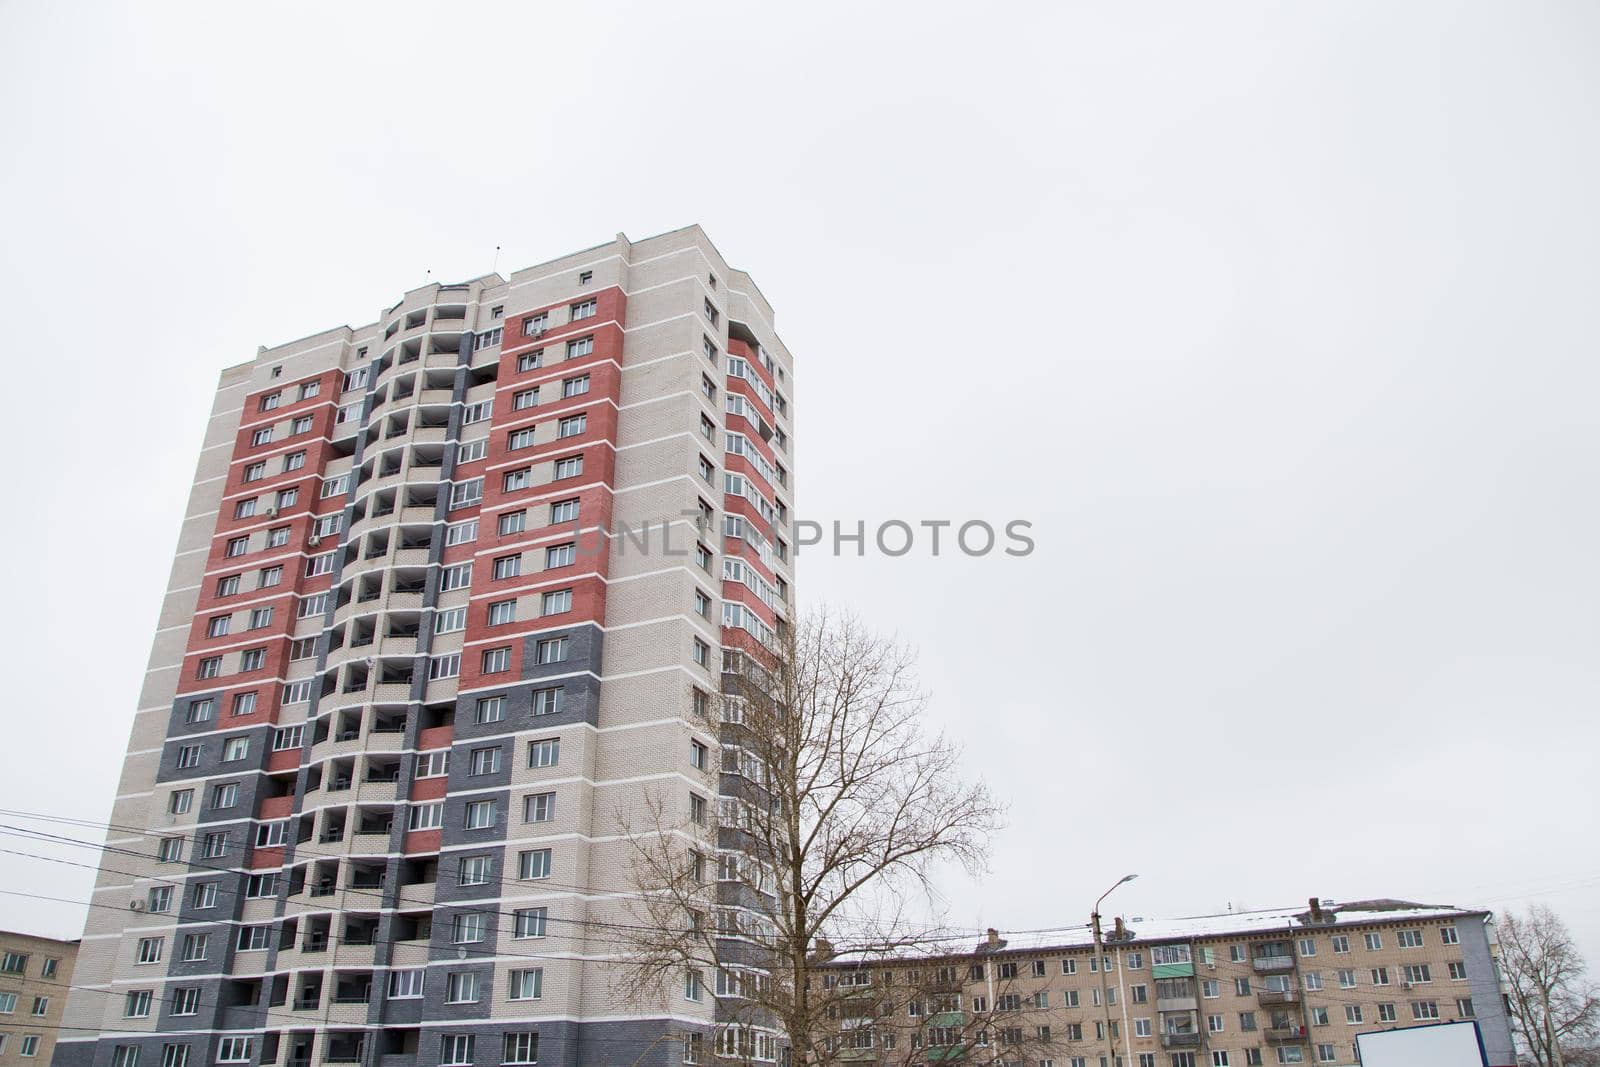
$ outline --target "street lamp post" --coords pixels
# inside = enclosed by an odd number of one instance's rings
[[[1094,941],[1095,965],[1100,974],[1104,1036],[1107,1053],[1107,1067],[1116,1067],[1115,1043],[1112,1038],[1109,992],[1105,963],[1101,923],[1100,906],[1104,899],[1120,886],[1135,879],[1138,874],[1129,874],[1122,877],[1097,899],[1091,914],[1091,923]]]

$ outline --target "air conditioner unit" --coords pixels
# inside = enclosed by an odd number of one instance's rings
[[[266,510],[266,515],[269,517],[276,517],[278,513],[278,509],[276,505],[270,505]]]
[[[144,910],[144,901],[137,899],[131,899],[128,906],[130,910],[137,912]]]
[[[320,544],[321,537],[318,534],[312,533],[308,539],[308,545],[314,547]]]

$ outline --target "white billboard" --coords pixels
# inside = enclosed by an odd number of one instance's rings
[[[1358,1034],[1356,1039],[1361,1067],[1486,1067],[1486,1058],[1476,1024],[1472,1022],[1453,1022]]]

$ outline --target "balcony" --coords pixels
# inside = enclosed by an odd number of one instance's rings
[[[1264,1037],[1270,1043],[1297,1043],[1306,1041],[1306,1027],[1297,1025],[1284,1027],[1271,1027],[1262,1031]]]
[[[1252,961],[1254,969],[1258,972],[1268,973],[1292,970],[1294,966],[1294,959],[1292,955],[1263,955],[1253,957]]]
[[[1198,1000],[1194,995],[1176,997],[1160,998],[1156,999],[1156,1008],[1158,1012],[1186,1012],[1198,1010]]]
[[[1200,1046],[1201,1036],[1197,1031],[1188,1033],[1162,1033],[1161,1041],[1164,1048],[1194,1048]]]
[[[1273,1006],[1299,1004],[1301,997],[1301,992],[1295,989],[1280,991],[1264,990],[1257,993],[1258,1004],[1262,1006]]]

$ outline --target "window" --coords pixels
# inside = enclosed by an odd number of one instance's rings
[[[568,639],[564,637],[539,640],[536,645],[536,662],[541,665],[546,665],[566,661],[568,652]]]
[[[478,912],[456,914],[452,921],[452,943],[461,944],[480,943],[485,940],[488,926],[486,914]]]
[[[19,1049],[21,1056],[29,1058],[36,1057],[38,1052],[39,1036],[30,1034],[23,1037]]]
[[[564,438],[578,435],[586,431],[586,413],[582,413],[561,419],[558,425],[558,438]]]
[[[480,477],[464,481],[452,483],[448,508],[452,510],[481,503],[483,488],[483,479]]]
[[[689,800],[690,817],[692,822],[700,826],[705,826],[707,822],[707,803],[704,797],[691,793]]]
[[[1402,929],[1397,932],[1397,940],[1400,948],[1421,948],[1423,944],[1423,936],[1421,930]]]
[[[590,299],[585,301],[571,305],[571,321],[576,321],[595,316],[597,309],[597,300]],[[587,279],[581,279],[580,284],[584,283]]]
[[[215,593],[216,597],[225,597],[238,594],[240,586],[240,575],[230,575],[218,580]]]
[[[579,476],[583,470],[583,457],[579,455],[565,458],[555,461],[554,478],[558,480]]]
[[[1318,1062],[1329,1063],[1334,1062],[1336,1058],[1334,1045],[1326,1043],[1316,1045]]]
[[[1304,956],[1314,956],[1316,953],[1316,944],[1314,938],[1301,938],[1298,942],[1299,955]]]
[[[703,990],[702,973],[699,969],[689,968],[685,974],[684,999],[697,1002],[701,999]]]
[[[462,442],[458,448],[455,463],[458,466],[484,459],[487,451],[487,438],[481,438]]]
[[[277,565],[261,569],[258,574],[258,588],[267,588],[279,585],[282,581],[283,569],[281,565]]]
[[[1431,967],[1425,963],[1420,965],[1405,965],[1402,969],[1403,980],[1408,983],[1415,984],[1422,984],[1431,983]]]
[[[259,497],[258,499],[253,497],[236,502],[234,509],[234,519],[240,519],[248,518],[255,515]]]
[[[509,493],[528,488],[531,483],[531,469],[525,468],[507,473],[503,476],[503,491]]]
[[[717,325],[719,321],[719,311],[707,298],[704,302],[704,312],[707,318],[713,325]]]
[[[307,415],[295,418],[291,423],[289,432],[291,436],[297,435],[309,432],[313,429],[313,420],[311,416]]]
[[[163,1050],[162,1067],[187,1067],[190,1046],[186,1044],[165,1044]]]
[[[252,1057],[253,1037],[222,1037],[219,1042],[217,1057],[217,1062],[221,1063],[240,1062],[248,1062]]]
[[[511,599],[491,603],[488,608],[488,623],[492,626],[508,624],[516,620],[516,599]]]
[[[249,630],[255,630],[265,628],[270,625],[273,617],[273,607],[268,607],[252,609],[249,621]]]
[[[288,526],[269,529],[267,536],[266,547],[273,548],[286,546],[289,542],[290,530]],[[341,517],[334,515],[325,517],[322,521],[330,518],[336,521]]]
[[[718,353],[718,346],[708,337],[702,335],[702,347],[705,357],[714,364],[716,361]]]
[[[1330,940],[1333,951],[1337,954],[1343,954],[1350,952],[1348,937],[1344,935],[1335,935]]]
[[[506,698],[502,696],[479,698],[476,703],[476,723],[481,724],[503,721],[505,714]]]
[[[254,714],[257,709],[257,695],[256,691],[252,691],[235,695],[232,708],[232,716],[239,717]]]
[[[1329,1024],[1329,1020],[1326,1007],[1312,1007],[1310,1010],[1310,1017],[1313,1025],[1321,1026],[1325,1026]]]
[[[188,769],[198,766],[203,749],[201,744],[191,744],[178,747],[176,763],[178,769]]]
[[[502,647],[485,651],[482,656],[482,673],[487,674],[507,672],[510,668],[510,647]]]
[[[542,597],[541,614],[546,616],[570,611],[572,607],[572,590],[568,589],[544,593]]]
[[[1201,981],[1202,997],[1209,999],[1217,999],[1220,995],[1220,985],[1218,981],[1209,979]]]
[[[241,536],[230,539],[226,544],[224,555],[231,558],[246,554],[249,550],[249,536]],[[236,581],[228,592],[237,592],[238,587]]]
[[[703,771],[708,769],[708,747],[698,741],[691,741],[691,766]]]
[[[590,391],[590,376],[586,374],[581,376],[564,379],[562,383],[562,398],[570,398],[586,394]]]
[[[462,425],[469,425],[489,419],[492,413],[492,400],[484,400],[463,406]]]
[[[444,609],[437,611],[434,618],[434,634],[440,634],[452,633],[464,630],[466,626],[466,607]]]
[[[531,447],[535,444],[535,428],[531,426],[509,432],[507,440],[507,451],[514,451]]]
[[[1382,950],[1382,941],[1381,934],[1377,933],[1368,933],[1364,935],[1365,947],[1370,951]]]
[[[515,554],[496,558],[493,563],[493,579],[502,580],[520,575],[521,555]]]
[[[220,858],[227,854],[229,846],[230,834],[226,831],[206,833],[202,841],[202,857],[208,859]]]
[[[1445,926],[1440,928],[1440,932],[1441,943],[1447,945],[1454,945],[1459,943],[1457,928],[1453,926]]]
[[[1376,986],[1385,986],[1389,984],[1389,975],[1386,967],[1381,967],[1370,970],[1372,984]]]
[[[159,963],[163,953],[164,937],[146,937],[138,940],[136,951],[136,963],[143,965]]]
[[[441,777],[446,775],[448,770],[449,749],[443,749],[437,751],[417,753],[414,768],[414,777],[418,778]]]
[[[1418,1021],[1435,1020],[1440,1018],[1438,1006],[1436,1001],[1412,1001],[1411,1006],[1413,1019]]]
[[[514,392],[512,410],[525,410],[538,405],[540,392],[538,385],[527,389]]]
[[[546,936],[547,907],[517,909],[514,918],[514,937],[519,939],[530,938],[541,938]]]
[[[248,483],[260,480],[264,478],[266,474],[266,465],[263,461],[248,465],[243,469],[242,482]]]
[[[187,706],[185,716],[185,723],[192,724],[210,721],[214,713],[214,702],[210,697],[192,701]]]
[[[441,591],[446,592],[466,588],[470,585],[472,576],[472,564],[468,562],[447,567],[442,571],[441,586]]]
[[[545,562],[545,569],[551,569],[575,564],[575,543],[567,543],[561,545],[551,546],[546,549]]]
[[[530,741],[528,747],[528,768],[534,768],[553,767],[559,764],[559,738],[551,738],[542,740]]]
[[[220,675],[222,659],[220,656],[202,658],[198,663],[196,675],[200,680],[215,678]]]
[[[1356,988],[1356,982],[1355,971],[1352,969],[1342,969],[1337,972],[1339,987],[1343,989]]]
[[[1347,1005],[1345,1008],[1346,1022],[1350,1024],[1359,1024],[1363,1022],[1363,1010],[1361,1005]]]
[[[552,859],[551,850],[547,848],[523,851],[519,855],[519,878],[523,880],[537,880],[549,878],[551,873]]]
[[[227,783],[214,786],[213,790],[212,807],[221,809],[232,808],[237,804],[238,794],[238,785],[234,783]]]
[[[423,996],[425,971],[420,968],[391,971],[389,975],[388,999],[418,999]]]
[[[409,810],[408,819],[408,829],[414,831],[441,829],[443,820],[443,801],[427,803],[414,803]]]
[[[1452,962],[1448,964],[1449,976],[1451,980],[1459,981],[1466,980],[1468,976],[1466,966],[1464,962]]]
[[[498,520],[498,532],[500,536],[506,536],[522,532],[526,529],[526,511],[515,511],[501,514]]]
[[[502,1064],[537,1064],[538,1048],[538,1033],[530,1031],[511,1031],[504,1034]],[[515,974],[524,972],[512,972]]]
[[[521,373],[542,367],[543,348],[521,354],[518,358],[517,371]]]
[[[172,902],[173,892],[172,886],[154,886],[148,890],[147,905],[148,911],[152,913],[164,913],[170,910]]]
[[[702,667],[707,667],[709,660],[709,646],[702,640],[693,638],[692,653],[693,659],[696,664]]]
[[[158,844],[157,853],[158,860],[162,862],[181,862],[183,838],[179,837],[162,838]]]
[[[594,347],[593,337],[589,336],[567,342],[566,349],[566,359],[572,359],[587,356],[593,353]]]
[[[241,655],[239,672],[252,672],[265,668],[265,648],[246,649]]]
[[[473,776],[481,776],[499,773],[501,763],[501,748],[497,745],[472,749],[470,756],[470,769],[469,774]]]
[[[209,934],[187,934],[184,938],[182,949],[182,959],[186,962],[196,962],[205,960],[208,954]]]
[[[263,925],[247,925],[238,928],[237,947],[239,951],[265,951],[269,946],[270,927]]]
[[[475,541],[478,534],[478,519],[472,519],[448,525],[446,529],[445,543],[447,547]]]
[[[509,1000],[522,1000],[539,999],[542,995],[542,968],[535,968],[511,970],[508,976],[508,990],[507,995]]]
[[[540,716],[555,714],[561,711],[563,687],[555,687],[535,690],[533,694],[533,715]]]
[[[524,798],[524,821],[530,823],[550,822],[554,820],[556,801],[556,795],[552,792],[529,795]]]
[[[310,702],[311,695],[312,680],[307,679],[284,684],[281,703],[285,705]],[[304,655],[297,657],[302,659],[314,656],[314,648],[315,638],[306,639],[311,646]]]
[[[459,971],[448,974],[446,982],[446,993],[445,1002],[454,1004],[467,1003],[476,1003],[479,999],[479,984],[477,972]]]
[[[231,762],[245,759],[249,752],[250,740],[249,736],[235,736],[227,739],[224,743],[222,751],[222,762]]]
[[[471,1064],[474,1058],[474,1036],[470,1034],[447,1034],[440,1037],[440,1064],[444,1067],[452,1067]]]
[[[1455,1000],[1457,1016],[1464,1019],[1476,1017],[1472,998],[1468,997],[1466,998],[1458,998]]]
[[[698,472],[701,478],[709,483],[713,481],[714,471],[712,463],[704,455],[698,456]]]
[[[491,799],[485,799],[470,802],[466,804],[464,814],[464,824],[466,829],[486,829],[494,827],[496,820],[496,808],[495,801]]]
[[[36,1017],[43,1017],[48,1013],[49,1001],[49,997],[44,997],[36,996],[33,1001],[31,1014]]]
[[[305,464],[307,456],[306,452],[302,450],[287,454],[284,458],[284,471],[289,472],[303,468]]]
[[[460,653],[452,653],[431,657],[429,663],[429,679],[433,680],[458,677],[460,673]]]
[[[1378,1017],[1380,1021],[1391,1022],[1396,1021],[1396,1012],[1394,1003],[1380,1003],[1378,1006]]]
[[[1310,971],[1312,972],[1305,972],[1303,976],[1304,983],[1306,991],[1320,991],[1324,988],[1320,972]]]

